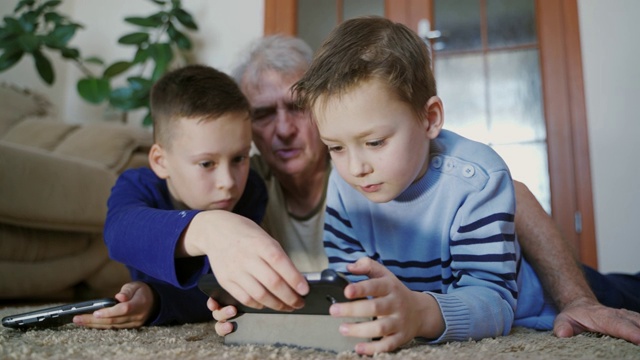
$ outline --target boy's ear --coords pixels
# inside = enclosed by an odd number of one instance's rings
[[[441,100],[438,96],[434,96],[429,99],[425,105],[425,109],[424,118],[422,119],[424,127],[426,131],[427,137],[430,139],[435,139],[439,134],[443,126],[444,122],[444,117],[443,104]]]
[[[149,163],[151,168],[158,177],[162,179],[165,179],[169,177],[169,172],[166,165],[166,158],[165,151],[160,145],[156,143],[151,148],[149,152],[148,157]]]

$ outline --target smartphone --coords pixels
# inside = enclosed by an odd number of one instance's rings
[[[90,313],[96,310],[112,306],[118,303],[117,299],[109,298],[98,299],[51,307],[29,312],[9,316],[2,318],[2,325],[6,327],[17,329],[40,328],[46,328],[60,326],[72,322],[74,315]]]
[[[284,313],[316,315],[328,315],[330,306],[334,303],[351,301],[344,296],[344,288],[349,284],[349,280],[342,274],[330,269],[326,269],[321,272],[307,273],[303,274],[309,283],[310,289],[309,293],[304,297],[305,304],[303,308]],[[207,274],[200,278],[198,285],[200,290],[215,300],[222,306],[233,305],[238,309],[238,313],[280,313],[280,312],[269,308],[257,309],[245,306],[233,297],[219,285],[213,274]]]

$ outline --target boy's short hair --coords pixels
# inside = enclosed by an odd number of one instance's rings
[[[193,118],[202,121],[210,121],[229,113],[246,114],[247,120],[252,112],[248,101],[232,78],[228,75],[211,67],[202,65],[188,65],[169,72],[162,76],[152,87],[150,98],[151,111],[154,127],[154,141],[165,147],[170,147],[172,134],[172,126],[178,119]]]
[[[428,99],[437,94],[435,80],[432,72],[429,51],[424,41],[414,32],[402,24],[396,23],[384,18],[371,16],[350,19],[337,26],[329,35],[318,50],[308,72],[292,87],[300,107],[311,109],[320,97],[324,97],[343,94],[360,83],[375,77],[385,82],[402,100],[409,104],[416,113],[422,115]]]

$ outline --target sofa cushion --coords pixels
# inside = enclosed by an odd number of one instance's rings
[[[71,133],[53,150],[54,153],[76,157],[99,163],[116,172],[120,172],[123,168],[130,160],[132,154],[137,151],[147,152],[152,143],[152,136],[147,130],[121,125],[123,124],[100,123],[91,123],[82,126]]]
[[[19,88],[19,87],[5,83],[0,83],[0,109],[3,109],[0,113],[0,135],[5,133],[18,122],[28,116],[45,116],[53,113],[53,108],[51,104],[45,97],[28,90]]]
[[[59,121],[44,120],[30,117],[18,123],[9,130],[1,140],[13,143],[35,147],[45,150],[52,151],[72,132],[77,129],[79,125],[66,124]]]
[[[0,189],[7,189],[0,197],[0,223],[54,230],[83,231],[101,233],[106,215],[106,204],[117,175],[100,164],[78,158],[54,154],[36,148],[0,141],[0,169],[11,169],[11,171],[3,171],[0,177]]]

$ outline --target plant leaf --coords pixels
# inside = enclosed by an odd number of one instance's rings
[[[0,72],[4,71],[10,68],[18,62],[22,57],[24,53],[21,49],[17,48],[6,49],[0,56]]]
[[[126,45],[139,45],[148,41],[149,39],[149,34],[144,32],[135,32],[137,33],[132,33],[121,37],[118,41],[118,43]]]
[[[146,106],[145,105],[145,96],[148,96],[148,92],[136,92],[133,88],[129,87],[122,87],[113,90],[110,94],[110,104],[116,108],[124,110],[130,110]]]
[[[94,78],[85,78],[78,81],[77,86],[77,90],[81,97],[87,101],[94,104],[98,104],[104,100],[108,98],[110,91],[110,87],[109,83],[106,79]]]
[[[7,16],[4,17],[5,25],[6,29],[12,32],[19,34],[21,34],[25,32],[22,26],[19,21],[14,18]]]
[[[58,6],[63,2],[59,0],[51,0],[49,1],[48,1],[41,6],[43,8],[54,8]]]
[[[172,10],[172,14],[176,17],[181,24],[187,28],[192,30],[196,30],[199,28],[198,27],[193,18],[188,12],[181,8],[177,8],[177,9]]]
[[[133,62],[135,64],[141,63],[145,61],[149,58],[150,53],[148,49],[149,48],[142,49],[144,48],[138,48],[134,57]]]
[[[30,7],[34,6],[35,1],[33,0],[21,0],[16,6],[14,10],[14,13],[16,13],[26,6],[26,7]]]
[[[93,64],[104,65],[104,61],[98,57],[96,56],[89,56],[88,58],[84,59],[84,62],[87,62]]]
[[[23,33],[18,39],[18,43],[23,51],[28,53],[32,53],[39,49],[41,44],[40,41],[36,35],[32,33]]]
[[[74,48],[63,48],[59,51],[61,51],[61,55],[65,58],[69,59],[73,59],[78,60],[80,57],[80,53],[78,49]]]
[[[170,38],[171,39],[175,42],[178,47],[179,48],[185,50],[189,50],[192,48],[192,44],[189,38],[181,32],[177,30],[176,30],[174,26],[169,26],[167,30],[167,32]]]
[[[70,39],[74,36],[78,25],[61,25],[63,26],[58,26],[49,34],[56,39],[56,43],[62,44],[63,46],[67,44]]]
[[[150,81],[152,80],[141,77],[130,77],[126,79],[130,85],[131,88],[136,91],[149,91],[153,85],[153,81]]]
[[[50,85],[54,83],[55,77],[51,63],[39,50],[35,50],[33,54],[37,71],[40,76],[44,81],[46,83]]]
[[[150,17],[126,17],[124,20],[129,23],[139,26],[144,27],[157,27],[163,24],[162,23],[162,22],[157,19],[158,18]]]
[[[105,69],[103,76],[106,78],[111,78],[122,73],[126,71],[131,67],[132,63],[127,61],[119,61],[114,63]]]

